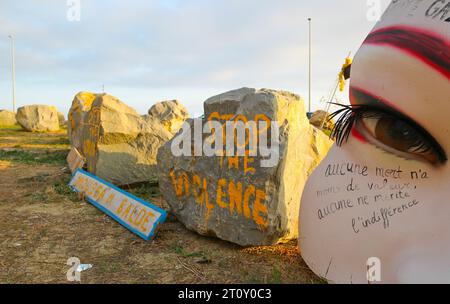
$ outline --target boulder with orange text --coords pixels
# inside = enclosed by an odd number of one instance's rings
[[[88,171],[107,181],[111,182],[117,185],[129,185],[154,180],[156,176],[156,159],[158,148],[174,136],[178,129],[169,128],[158,119],[140,115],[133,109],[115,97],[107,94],[97,94],[82,92],[75,96],[68,117],[68,130],[71,143],[85,159]],[[187,112],[183,112],[183,117],[177,117],[177,119],[187,119]]]
[[[189,120],[175,137],[159,149],[157,161],[159,185],[161,193],[169,205],[173,214],[189,229],[206,236],[212,236],[244,246],[271,245],[295,239],[298,234],[298,215],[300,198],[307,178],[328,152],[332,144],[328,137],[310,125],[307,119],[303,100],[297,95],[287,92],[262,89],[243,88],[212,97],[204,103],[205,116],[204,120]],[[233,137],[234,131],[226,132],[227,122],[232,122],[236,125],[244,125],[245,142]],[[230,145],[241,146],[240,153],[227,154],[224,144],[231,135]],[[225,134],[221,146],[220,140],[214,137],[215,132],[208,132],[219,127],[223,129],[217,134]],[[209,146],[215,148],[215,144],[221,147],[214,152],[223,151],[213,155],[200,147]],[[251,142],[250,137],[258,139]]]
[[[47,132],[58,131],[60,128],[57,109],[53,106],[39,105],[29,105],[18,108],[16,116],[17,122],[21,125],[24,130],[31,132]]]

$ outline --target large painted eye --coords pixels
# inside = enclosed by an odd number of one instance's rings
[[[428,162],[435,165],[443,162],[447,159],[441,148],[433,138],[424,130],[412,122],[400,118],[394,115],[382,112],[374,111],[368,111],[361,115],[356,121],[355,126],[360,134],[364,136],[367,141],[380,148],[386,151],[408,159],[414,159]]]
[[[371,95],[364,94],[362,100],[371,101],[366,104],[358,104],[350,105],[334,104],[342,107],[330,115],[330,119],[337,118],[330,137],[335,139],[337,145],[340,146],[346,142],[354,129],[370,143],[385,151],[407,159],[413,159],[429,163],[435,165],[444,164],[447,160],[446,153],[440,145],[431,134],[413,120],[399,112],[392,109],[387,109],[386,103],[382,103],[377,99],[372,98]],[[353,97],[359,92],[354,90]]]

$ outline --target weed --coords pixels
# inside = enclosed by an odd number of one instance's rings
[[[18,181],[20,184],[27,183],[32,183],[30,182],[38,183],[42,183],[46,182],[51,175],[52,174],[46,173],[42,173],[35,176],[23,178],[18,179]]]
[[[316,284],[327,285],[329,284],[327,279],[326,279],[322,277],[319,277],[315,278],[311,280],[311,284]]]
[[[174,245],[172,246],[176,254],[180,255],[186,258],[191,257],[199,257],[206,258],[205,253],[201,251],[197,252],[187,252],[182,246],[178,245]]]
[[[9,126],[4,126],[0,125],[0,130],[11,131],[21,131],[23,130],[21,126],[17,125]]]
[[[125,189],[128,191],[132,194],[142,199],[146,200],[150,200],[153,198],[160,196],[160,193],[158,187],[151,186],[150,184],[145,184],[133,189]]]
[[[282,282],[282,275],[280,270],[276,267],[272,268],[271,279],[269,283],[274,284],[281,284]]]
[[[229,266],[226,260],[221,260],[218,262],[218,266],[221,268],[229,268]]]
[[[53,184],[53,188],[57,194],[64,196],[66,196],[69,200],[73,202],[77,202],[80,201],[76,192],[75,192],[69,187],[68,182],[64,182],[58,181]]]
[[[47,203],[48,197],[47,195],[41,192],[35,192],[27,194],[27,197],[30,197],[32,201],[36,202],[40,202]]]
[[[0,150],[0,160],[4,160],[9,161],[18,162],[32,165],[41,164],[64,165],[66,162],[67,151],[47,151],[43,153],[39,153],[26,151],[22,150],[9,150],[11,151]]]
[[[247,284],[263,284],[264,282],[265,281],[261,279],[254,275],[250,276],[247,280]]]

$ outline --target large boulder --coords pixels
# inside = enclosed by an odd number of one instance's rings
[[[33,132],[47,132],[58,131],[60,127],[59,123],[58,114],[57,108],[53,106],[39,105],[28,105],[30,106],[19,107],[16,116],[18,122],[26,131]]]
[[[75,96],[68,114],[68,133],[69,139],[73,147],[75,147],[80,153],[81,151],[84,140],[83,135],[83,131],[87,122],[87,117],[97,96],[96,94],[88,92],[80,92]]]
[[[118,185],[128,185],[147,181],[156,178],[156,157],[159,147],[172,138],[178,130],[169,130],[157,119],[141,116],[132,108],[113,96],[105,94],[97,94],[82,92],[75,96],[68,117],[68,132],[71,143],[85,159],[89,171],[103,179]]]
[[[67,123],[67,122],[63,113],[59,112],[58,113],[58,117],[59,123],[61,127],[66,125]]]
[[[16,114],[13,112],[6,110],[0,110],[0,126],[12,126],[17,125]]]
[[[180,129],[182,125],[185,121],[188,116],[188,112],[186,108],[177,100],[173,100],[169,101],[163,101],[156,104],[151,107],[148,112],[148,117],[151,119],[155,119],[165,126],[170,132],[175,133]]]
[[[334,127],[334,123],[332,119],[330,119],[330,115],[326,111],[320,110],[318,110],[312,114],[310,121],[311,124],[320,129],[327,130],[331,131]]]
[[[244,156],[188,156],[184,155],[175,157],[171,147],[186,135],[185,128],[172,140],[161,147],[158,153],[158,174],[160,190],[175,216],[188,228],[206,236],[212,236],[244,246],[257,245],[270,245],[297,238],[298,232],[298,214],[301,195],[307,178],[327,153],[332,143],[323,133],[311,126],[307,120],[303,100],[298,96],[287,92],[264,89],[260,90],[244,88],[210,98],[204,103],[205,119],[199,123],[205,126],[211,121],[219,121],[222,125],[229,121],[267,121],[271,126],[268,131],[269,137],[277,133],[271,133],[278,123],[279,129],[279,158],[269,166],[261,162],[269,157],[262,157],[260,153],[255,157],[251,157],[248,144]],[[200,122],[190,120],[190,129]],[[258,134],[265,134],[266,129],[258,129]],[[192,138],[191,146],[195,147],[195,142]],[[204,143],[207,135],[203,135]]]

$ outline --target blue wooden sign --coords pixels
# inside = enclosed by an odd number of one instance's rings
[[[92,204],[113,218],[125,227],[146,240],[153,238],[159,227],[165,220],[167,216],[166,211],[128,193],[88,172],[78,169],[74,174],[69,184],[72,189],[79,193],[83,193],[86,199]]]

